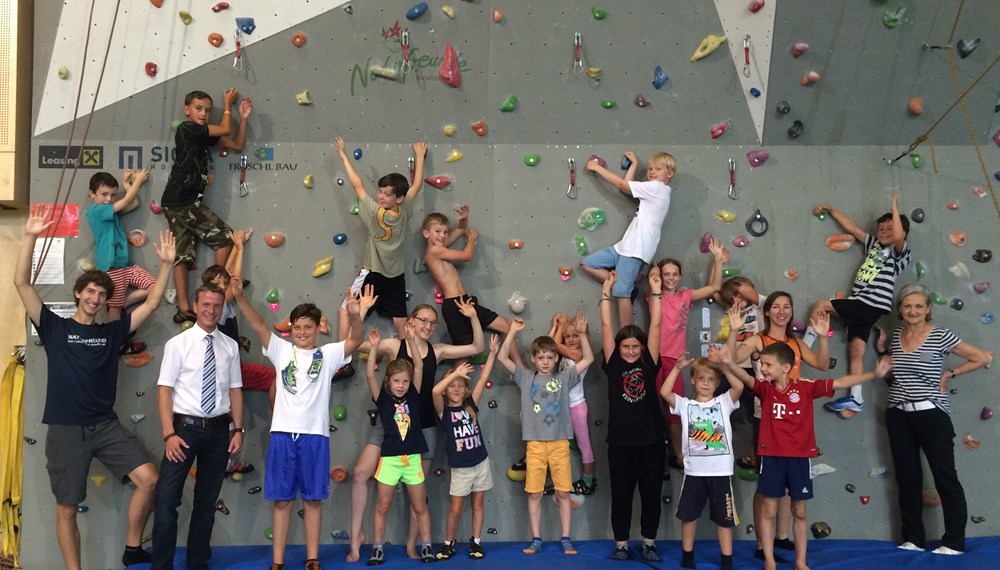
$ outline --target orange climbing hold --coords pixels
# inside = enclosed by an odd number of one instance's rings
[[[826,238],[826,246],[830,249],[836,251],[846,251],[855,241],[854,235],[849,234],[835,234]]]
[[[153,6],[157,8],[161,8],[163,3],[163,0],[150,0],[150,2]]]
[[[217,48],[223,44],[224,40],[223,36],[218,33],[211,33],[208,37],[208,42],[213,46]]]
[[[949,234],[949,240],[951,244],[957,247],[961,247],[965,245],[967,240],[967,234],[963,232],[953,232]]]
[[[820,80],[820,75],[814,71],[810,71],[802,76],[801,80],[801,84],[804,86],[814,84]]]
[[[922,102],[922,98],[918,97],[913,97],[908,101],[907,108],[909,113],[914,116],[918,116],[923,114]]]

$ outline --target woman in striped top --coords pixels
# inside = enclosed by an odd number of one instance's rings
[[[887,406],[886,423],[899,491],[899,502],[902,525],[902,550],[924,551],[925,537],[922,491],[923,481],[920,451],[924,452],[941,499],[945,528],[941,546],[932,552],[939,554],[962,554],[964,550],[967,509],[965,494],[957,476],[954,453],[954,429],[949,415],[948,382],[956,377],[989,364],[990,356],[978,348],[960,339],[949,330],[931,323],[931,297],[927,289],[916,283],[901,288],[896,306],[904,325],[892,335],[889,349],[894,363],[894,379],[890,385]],[[944,369],[945,356],[950,353],[966,360],[959,365]]]

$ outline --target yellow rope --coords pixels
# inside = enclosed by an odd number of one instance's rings
[[[7,367],[0,382],[0,432],[0,501],[0,559],[13,562],[14,567],[20,567],[19,560],[21,529],[21,501],[23,485],[23,438],[24,416],[23,394],[24,380],[24,365],[18,361],[16,355],[9,358]]]

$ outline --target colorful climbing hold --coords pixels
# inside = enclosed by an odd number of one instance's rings
[[[737,276],[741,274],[741,269],[734,267],[728,267],[723,270],[723,278],[726,279]]]
[[[958,278],[963,280],[971,278],[971,274],[967,266],[963,262],[959,261],[952,266],[947,270],[953,275]]]
[[[920,168],[923,163],[922,155],[918,153],[913,153],[911,156],[911,163],[914,168]]]
[[[315,263],[314,268],[312,275],[315,278],[317,278],[328,273],[332,270],[332,266],[334,259],[333,255],[320,260]]]
[[[450,19],[456,19],[457,14],[453,7],[449,5],[443,5],[441,9],[444,14]]]
[[[280,301],[280,291],[276,288],[272,288],[267,294],[265,298],[267,302],[272,303],[276,303]]]
[[[345,421],[347,417],[347,407],[343,404],[338,404],[333,411],[333,417],[338,421]]]
[[[793,268],[788,268],[790,269],[785,270],[783,274],[785,278],[791,281],[796,281],[799,275],[797,270]]]
[[[828,236],[825,241],[826,246],[830,249],[836,251],[845,251],[850,248],[851,244],[855,242],[855,238],[852,234],[837,234]]]
[[[399,74],[395,68],[377,65],[373,65],[368,69],[373,76],[384,78],[384,79],[395,80],[399,78]]]
[[[448,137],[454,137],[457,132],[455,125],[451,124],[445,124],[442,129],[443,134]]]
[[[564,282],[568,281],[572,274],[573,268],[566,266],[560,266],[558,269],[561,279]]]
[[[492,16],[492,20],[494,23],[498,23],[502,22],[504,17],[502,9],[498,8],[492,8],[491,14]]]
[[[64,66],[60,66],[57,71],[57,75],[59,79],[64,80],[68,79],[70,74],[69,69]]]
[[[611,109],[615,107],[616,105],[616,101],[611,99],[603,99],[600,104],[603,108],[607,109]]]
[[[711,127],[710,133],[712,138],[716,139],[720,137],[724,134],[731,128],[732,124],[732,120],[727,120],[716,124]]]
[[[908,101],[907,105],[907,109],[910,114],[914,116],[918,116],[923,114],[922,102],[922,98],[918,97],[913,97]]]
[[[218,13],[229,8],[230,7],[229,3],[225,2],[219,2],[212,7],[212,11],[216,13]]]
[[[605,19],[607,16],[607,11],[602,7],[598,6],[594,6],[591,8],[594,19],[599,21]]]
[[[705,232],[699,241],[699,251],[702,253],[708,253],[710,250],[710,245],[715,239],[714,235],[709,232]]]
[[[179,17],[184,25],[188,25],[192,23],[193,18],[189,12],[185,11],[179,11]]]
[[[922,279],[926,274],[927,269],[925,264],[921,261],[916,261],[915,268],[918,281]]]
[[[606,168],[607,164],[605,160],[600,156],[596,154],[592,154],[588,159],[588,163],[590,161],[595,161],[602,167]]]
[[[540,161],[540,155],[536,153],[529,153],[524,156],[524,164],[530,167],[537,166]]]
[[[520,314],[525,310],[528,299],[522,295],[521,291],[514,291],[511,297],[507,300],[508,306],[513,314]]]
[[[443,59],[438,71],[438,75],[443,82],[448,85],[456,88],[461,87],[462,81],[461,73],[456,52],[454,46],[448,42],[445,46]]]
[[[510,94],[505,97],[501,104],[499,108],[501,112],[513,112],[517,107],[519,101],[517,95]]]
[[[746,247],[749,243],[749,239],[745,236],[736,236],[732,241],[732,243],[735,247],[740,248]]]
[[[449,176],[445,175],[438,175],[425,178],[424,182],[438,189],[443,189],[450,185],[452,181]]]
[[[724,222],[730,223],[736,221],[736,214],[730,211],[724,210],[718,210],[715,215],[718,220]]]
[[[802,86],[810,85],[816,83],[820,80],[820,75],[815,71],[807,71],[802,77],[800,81]]]
[[[749,91],[750,95],[756,98],[760,97],[762,93],[760,89],[756,87],[752,87]]]
[[[963,232],[953,232],[949,234],[949,242],[953,245],[957,247],[962,247],[966,244],[967,240],[967,235]]]
[[[355,160],[359,160],[363,157],[363,152],[361,148],[356,148],[353,152],[353,156]]]
[[[627,156],[623,155],[620,164],[620,168],[622,171],[626,171],[632,166],[632,162]]]
[[[334,245],[345,245],[348,241],[348,237],[346,233],[337,233],[332,237]]]
[[[330,479],[336,483],[344,482],[347,478],[348,473],[347,468],[343,465],[336,465],[331,468],[330,473]],[[346,417],[346,408],[345,410],[345,419]]]
[[[311,175],[306,175],[303,180],[303,184],[305,188],[310,189],[314,188],[314,179],[313,175],[309,174]]]
[[[583,256],[587,255],[589,251],[589,247],[584,236],[580,235],[575,235],[574,239],[576,250],[579,255]]]
[[[484,120],[480,119],[471,125],[472,130],[480,137],[485,137],[488,132],[487,126]]]
[[[944,305],[948,304],[948,300],[936,292],[932,292],[931,299],[934,304],[940,305]]]
[[[307,36],[301,31],[296,31],[292,36],[291,41],[295,47],[301,47],[306,44],[307,40]]]
[[[747,152],[746,156],[749,163],[751,167],[757,167],[761,166],[768,160],[769,156],[769,152],[765,150],[755,150]]]
[[[156,63],[150,61],[145,63],[145,73],[150,77],[155,77],[158,72],[158,67]]]
[[[222,46],[224,42],[224,38],[221,34],[217,33],[211,33],[208,37],[208,42],[213,46],[217,48]]]
[[[591,80],[599,81],[601,77],[602,73],[602,68],[596,67],[587,67],[584,71]]]
[[[972,285],[973,291],[978,294],[982,294],[989,290],[991,284],[987,281],[981,281],[983,282],[978,282]]]
[[[406,19],[413,21],[415,20],[425,13],[428,9],[428,4],[425,2],[420,2],[411,7],[405,14]]]
[[[763,8],[765,4],[765,0],[752,0],[748,6],[748,10],[752,13],[756,13]]]
[[[605,222],[606,215],[604,210],[596,207],[591,207],[583,210],[578,218],[577,223],[579,228],[589,231],[593,231],[599,226]]]
[[[460,150],[452,148],[449,154],[444,160],[444,162],[455,162],[462,159],[464,155]]]
[[[249,35],[251,35],[256,28],[254,18],[245,17],[243,18],[236,18],[236,24],[242,33]]]
[[[650,102],[641,94],[636,94],[633,101],[636,106],[640,108],[645,108],[650,106]]]
[[[308,90],[305,90],[296,94],[295,97],[297,104],[302,105],[309,105],[313,103]]]
[[[983,324],[987,325],[992,324],[995,320],[995,314],[987,312],[983,314],[979,317],[979,321]]]
[[[523,240],[512,239],[508,241],[508,248],[512,250],[518,249],[522,249],[524,244]]]
[[[808,51],[810,47],[808,43],[804,42],[797,42],[792,47],[791,51],[793,58],[797,58]]]
[[[282,246],[285,242],[286,238],[282,233],[276,232],[267,232],[263,237],[265,244],[272,248],[276,248]]]
[[[906,5],[900,4],[895,10],[885,9],[883,13],[883,23],[887,28],[892,29],[896,28],[901,22],[907,11]]]
[[[727,38],[723,35],[717,35],[709,34],[702,40],[689,61],[694,62],[698,61],[706,57],[718,49],[718,48]]]
[[[670,78],[660,65],[657,65],[654,70],[654,76],[652,81],[652,85],[658,90],[662,88]]]

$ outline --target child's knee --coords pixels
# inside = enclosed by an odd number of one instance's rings
[[[807,503],[804,501],[791,501],[791,511],[794,518],[798,520],[803,520],[807,519]]]

